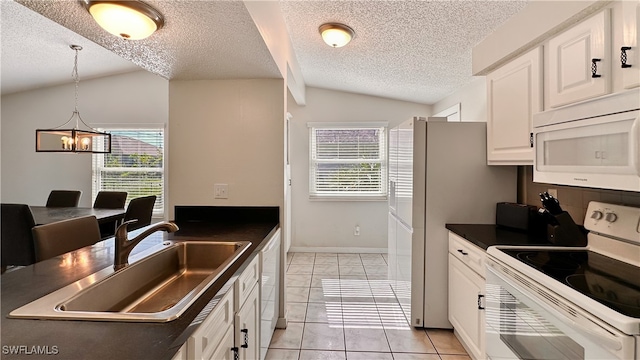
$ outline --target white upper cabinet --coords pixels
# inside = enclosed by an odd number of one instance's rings
[[[548,59],[547,83],[548,97],[548,107],[552,108],[587,99],[611,93],[611,69],[612,63],[610,13],[610,9],[605,9],[548,41]]]
[[[542,53],[542,47],[538,47],[487,75],[487,151],[488,165],[532,165],[534,157],[533,146],[531,142],[532,124],[532,115],[543,110],[542,95],[543,88]]]
[[[614,26],[614,33],[615,41],[614,55],[618,50],[620,58],[618,62],[614,62],[614,68],[617,68],[622,74],[622,82],[624,90],[640,86],[640,49],[638,49],[640,34],[640,26],[638,26],[638,20],[640,20],[640,1],[627,0],[622,2],[622,10],[621,15],[622,17],[621,26]]]

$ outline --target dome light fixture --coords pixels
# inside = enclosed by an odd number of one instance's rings
[[[99,25],[107,31],[112,34],[127,40],[139,40],[147,38],[164,25],[164,18],[159,12],[144,2],[138,1],[103,1],[81,0],[82,3]]]
[[[335,48],[344,46],[350,42],[355,35],[354,30],[350,27],[346,25],[339,23],[326,23],[319,26],[319,31],[323,39],[326,44]]]

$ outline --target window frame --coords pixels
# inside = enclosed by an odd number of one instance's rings
[[[161,209],[155,209],[158,204],[158,200],[156,200],[152,216],[155,218],[164,218],[167,206],[166,198],[167,182],[166,170],[167,152],[167,133],[166,124],[161,123],[155,124],[103,124],[96,128],[100,131],[104,131],[111,133],[121,131],[158,131],[162,132],[162,167],[109,167],[108,170],[115,171],[141,172],[148,171],[159,172],[163,175],[161,181],[162,189]],[[92,154],[92,203],[97,195],[101,188],[100,182],[101,178],[97,176],[105,169],[104,164],[106,154]],[[126,207],[133,197],[127,195]]]
[[[309,152],[309,187],[308,192],[310,200],[319,201],[386,201],[388,197],[388,158],[387,154],[388,138],[388,122],[381,122],[308,122],[307,125],[309,133],[308,138],[309,144],[308,148]],[[319,163],[362,163],[362,160],[355,159],[351,160],[347,159],[343,160],[332,159],[320,160],[314,158],[314,130],[381,130],[381,138],[379,141],[379,159],[373,160],[368,158],[366,162],[380,163],[380,186],[379,191],[369,193],[360,191],[351,193],[335,192],[322,192],[316,191],[315,165]]]

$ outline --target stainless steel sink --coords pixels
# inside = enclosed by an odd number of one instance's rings
[[[19,318],[93,320],[111,321],[164,322],[176,319],[237,260],[250,245],[249,241],[231,242],[184,241],[180,242],[164,242],[161,249],[116,272],[111,266],[45,296],[11,312],[8,317]]]

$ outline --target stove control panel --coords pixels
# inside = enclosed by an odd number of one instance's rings
[[[584,222],[585,229],[601,234],[615,237],[632,241],[640,244],[640,207],[631,207],[593,201],[589,203]]]

